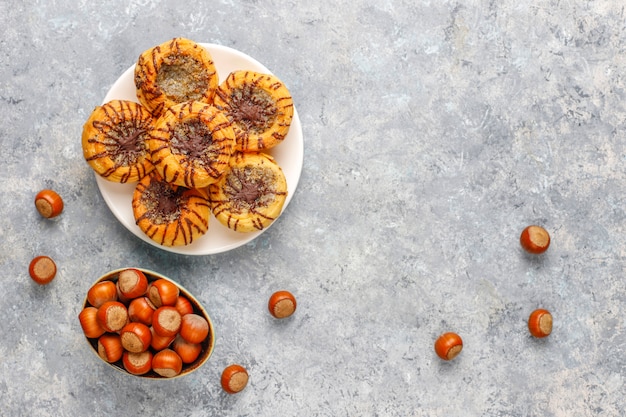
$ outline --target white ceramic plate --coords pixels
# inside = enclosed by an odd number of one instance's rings
[[[95,174],[98,187],[107,205],[118,220],[130,231],[138,237],[147,242],[166,251],[189,255],[205,255],[221,253],[234,249],[251,241],[264,232],[267,228],[261,231],[246,233],[235,232],[222,225],[211,215],[209,222],[209,229],[206,234],[189,245],[176,247],[168,247],[160,245],[146,236],[135,223],[132,207],[132,197],[136,184],[122,184],[110,182]],[[282,143],[267,151],[273,156],[282,169],[286,177],[288,189],[288,194],[283,208],[284,212],[294,194],[300,177],[303,163],[303,138],[300,120],[294,106],[294,113],[292,123],[288,134]],[[239,51],[220,45],[202,43],[212,56],[220,81],[224,80],[232,71],[245,69],[265,73],[270,73],[269,69],[251,57]],[[138,101],[135,90],[133,65],[124,72],[112,86],[105,97],[103,103],[116,99]]]

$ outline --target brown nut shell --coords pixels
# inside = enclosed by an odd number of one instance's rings
[[[230,394],[234,394],[239,392],[243,390],[246,386],[249,378],[248,373],[246,369],[240,365],[236,364],[233,364],[228,366],[223,370],[221,378],[221,383],[222,387],[226,392]]]
[[[98,308],[97,319],[100,326],[108,332],[118,332],[129,322],[128,312],[125,305],[118,301],[107,301]]]
[[[35,257],[30,263],[29,266],[29,274],[32,280],[38,284],[42,285],[46,285],[50,283],[56,276],[57,268],[55,263],[50,257],[43,255]]]
[[[130,322],[124,326],[120,332],[121,342],[124,349],[130,352],[138,353],[146,350],[151,346],[152,336],[151,329],[145,324],[138,322]]]
[[[129,268],[120,272],[117,283],[117,288],[119,292],[124,298],[132,300],[145,294],[148,287],[148,280],[143,272],[135,268]]]
[[[268,309],[270,314],[276,318],[285,318],[291,316],[295,312],[297,305],[296,299],[291,292],[285,290],[281,290],[272,294],[268,302]]]
[[[108,301],[117,301],[117,289],[115,283],[111,281],[102,281],[95,284],[88,290],[87,295],[87,300],[91,306],[98,308],[103,304]]]
[[[551,239],[547,230],[540,226],[532,225],[525,228],[520,235],[520,244],[524,250],[532,254],[540,254],[545,252],[549,248]]]
[[[120,335],[113,333],[106,333],[98,338],[97,348],[98,354],[101,358],[107,362],[111,363],[116,362],[121,359],[124,351],[122,344]]]
[[[106,332],[99,323],[97,319],[98,308],[91,306],[85,306],[79,314],[79,321],[82,329],[84,333],[87,338],[98,338]]]
[[[553,318],[551,314],[548,310],[542,309],[535,309],[530,315],[528,321],[528,325],[529,331],[534,337],[541,338],[547,337],[551,334],[553,325]]]
[[[52,190],[49,189],[45,189],[38,192],[35,198],[35,205],[37,210],[43,217],[48,218],[53,218],[59,215],[63,211],[64,205],[63,200],[59,194]]]
[[[136,375],[143,375],[148,373],[152,368],[153,353],[149,350],[137,353],[125,351],[122,356],[122,361],[124,369],[131,374]]]
[[[455,358],[461,351],[463,347],[463,343],[461,337],[457,334],[453,332],[447,332],[439,336],[434,345],[435,351],[440,358],[444,360],[451,360]]]
[[[175,337],[178,333],[181,327],[182,321],[182,317],[175,307],[171,306],[163,306],[156,309],[153,315],[152,327],[159,336],[166,337]]]
[[[154,354],[152,361],[152,370],[162,377],[168,378],[175,377],[181,373],[183,366],[182,358],[172,349],[166,348]]]

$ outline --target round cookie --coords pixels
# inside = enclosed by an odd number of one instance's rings
[[[210,208],[207,191],[202,189],[189,189],[164,182],[157,172],[153,171],[150,175],[143,178],[137,185],[133,194],[132,203],[133,212],[136,223],[143,232],[154,241],[165,246],[180,246],[190,244],[206,233],[209,227]]]
[[[122,100],[112,100],[101,106],[96,107],[84,125],[82,135],[82,146],[84,158],[94,171],[102,177],[113,182],[124,183],[137,181],[153,170],[148,147],[146,140],[153,126],[153,119],[151,113],[141,105],[135,102]]]
[[[211,104],[218,84],[218,75],[211,55],[202,45],[185,38],[175,38],[144,51],[139,57],[134,70],[134,80],[136,88],[136,94],[140,102],[157,117],[170,107],[176,104],[188,101],[199,101]]]
[[[293,103],[292,98],[288,90],[281,81],[274,75],[242,70],[230,73],[226,80],[219,85],[214,101],[214,105],[224,112],[233,125],[233,129],[236,136],[236,150],[246,152],[253,152],[267,150],[277,145],[283,141],[289,130],[293,116]]]
[[[191,188],[203,188],[218,180],[226,169],[235,143],[234,133],[226,117],[213,106],[199,102],[187,102],[170,107],[158,120],[147,142],[150,149],[152,162],[163,179],[167,182]]]
[[[280,214],[288,193],[286,180],[283,171],[270,155],[263,153],[250,153],[236,152],[231,159],[229,169],[219,181],[209,186],[209,194],[212,212],[218,221],[232,230],[240,232],[250,232],[267,228]]]

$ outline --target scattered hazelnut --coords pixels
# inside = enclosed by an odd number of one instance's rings
[[[64,205],[62,198],[54,190],[44,189],[37,194],[35,198],[35,205],[37,210],[43,217],[48,218],[52,218],[58,216],[62,212]]]
[[[54,278],[56,274],[57,270],[56,264],[50,257],[46,256],[37,256],[30,262],[29,269],[29,273],[32,280],[41,285],[45,285],[51,282]]]
[[[443,334],[436,340],[435,345],[435,351],[440,358],[444,360],[451,360],[455,358],[461,351],[463,347],[463,343],[461,337],[457,334],[452,332],[448,332]]]
[[[239,392],[243,390],[246,386],[248,382],[248,374],[245,368],[237,364],[232,364],[225,368],[222,374],[221,379],[221,383],[222,387],[226,392],[230,394],[234,394]]]
[[[532,225],[525,228],[522,232],[520,238],[520,243],[523,249],[532,254],[540,254],[546,251],[550,244],[550,235],[542,226]]]
[[[528,327],[530,332],[534,337],[541,338],[549,336],[551,334],[553,323],[553,318],[551,314],[548,310],[542,309],[537,309],[532,312],[529,317],[528,323]]]
[[[268,307],[270,314],[276,318],[282,319],[291,316],[295,312],[297,305],[295,297],[290,292],[282,290],[274,293],[270,298],[268,303]]]

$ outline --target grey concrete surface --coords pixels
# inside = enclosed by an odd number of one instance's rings
[[[166,0],[92,2],[7,0],[0,3],[0,147],[1,151],[0,282],[0,416],[460,416],[623,416],[626,377],[625,284],[626,106],[626,28],[623,4],[615,1],[427,1],[241,1],[185,2]],[[202,257],[171,254],[145,243],[125,229],[109,211],[82,156],[80,137],[83,123],[120,74],[146,49],[176,36],[233,47],[251,55],[278,74],[291,91],[302,122],[305,154],[301,181],[288,208],[274,226],[251,243],[226,253]],[[88,286],[99,276],[112,269],[131,265],[152,269],[180,282],[205,304],[216,326],[217,344],[209,363],[191,376],[169,381],[145,381],[115,372],[97,360],[83,340],[77,316]],[[552,234],[552,247],[541,257],[527,256],[518,245],[519,232],[532,222],[544,225]],[[270,293],[282,288],[292,290],[299,302],[297,313],[283,322],[272,319],[265,308]],[[65,212],[55,220],[41,219],[32,205],[37,190],[54,187],[65,199]],[[218,383],[222,369],[234,361],[249,368],[250,384],[238,395],[225,394]],[[39,288],[28,278],[28,263],[38,254],[51,255],[60,267],[51,285]],[[449,329],[462,335],[465,347],[457,359],[443,363],[432,350],[436,336]],[[525,326],[529,312],[541,306],[554,313],[554,334],[543,340],[532,339]]]

